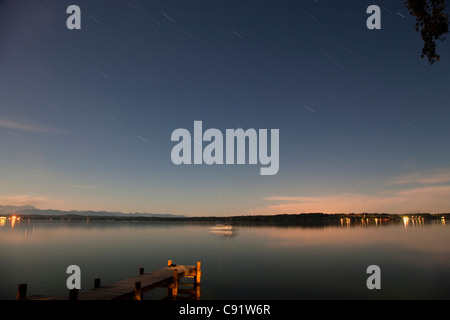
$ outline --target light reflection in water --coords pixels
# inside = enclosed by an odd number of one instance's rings
[[[209,233],[214,235],[218,237],[222,237],[224,238],[231,237],[235,237],[237,234],[237,232],[233,230],[234,231],[217,230],[210,230]]]
[[[409,227],[417,228],[425,226],[426,221],[424,217],[411,215],[409,216],[405,215],[397,218],[382,218],[368,217],[364,216],[362,217],[344,218],[340,218],[340,227],[344,228],[361,226],[364,227],[377,227],[390,225],[399,223],[403,225],[405,229]],[[428,219],[428,223],[436,223],[445,226],[445,215],[437,219],[429,220]]]
[[[17,223],[20,223],[20,217],[18,217],[15,215],[11,216],[8,220],[12,221],[11,222],[11,229],[13,229],[17,221]]]
[[[0,217],[0,227],[4,227],[8,224],[8,220],[10,222],[11,226],[11,230],[13,230],[16,224],[20,224],[21,218],[15,215],[12,216],[8,218],[6,217]]]
[[[406,229],[409,223],[409,218],[407,217],[403,217],[403,221],[405,229]]]
[[[405,229],[407,228],[410,223],[412,224],[413,228],[417,227],[421,227],[425,225],[425,219],[422,217],[411,216],[411,217],[406,216],[404,217],[403,218],[403,222]]]
[[[351,223],[351,219],[349,218],[342,218],[340,219],[341,227],[350,227]]]

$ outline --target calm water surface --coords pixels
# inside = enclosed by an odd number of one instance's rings
[[[67,297],[68,292],[66,285],[66,267],[73,264],[80,266],[82,273],[82,290],[92,289],[94,278],[101,278],[103,285],[136,275],[140,266],[150,271],[165,267],[169,259],[179,264],[195,264],[197,260],[202,262],[202,299],[430,299],[450,299],[450,229],[442,222],[412,225],[397,224],[367,227],[359,226],[339,226],[322,228],[280,227],[239,227],[232,233],[212,233],[208,225],[197,225],[184,223],[102,222],[29,222],[25,220],[13,226],[7,223],[0,227],[0,299],[15,299],[18,283],[28,283],[28,295],[38,294]],[[366,270],[369,265],[378,265],[381,269],[381,290],[369,290],[366,285],[367,275]],[[143,297],[149,299],[158,298],[151,295]]]

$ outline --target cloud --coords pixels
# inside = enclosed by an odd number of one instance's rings
[[[0,201],[4,204],[7,205],[22,206],[29,205],[33,206],[37,208],[53,208],[51,207],[62,205],[63,203],[62,201],[49,198],[45,196],[34,196],[30,195],[20,194],[18,195],[11,195],[0,197]]]
[[[392,181],[389,182],[389,185],[396,185],[419,184],[424,184],[428,185],[433,184],[441,184],[450,182],[450,169],[444,168],[441,168],[428,171],[421,171],[412,173],[398,177]]]
[[[97,190],[98,188],[93,186],[81,185],[65,185],[72,188],[83,189]]]
[[[55,133],[60,131],[53,128],[52,128],[26,120],[20,119],[22,120],[12,120],[8,119],[0,118],[0,127],[5,129],[29,132],[40,133]],[[13,134],[17,136],[19,135],[12,133],[8,131],[9,134]]]
[[[430,186],[412,188],[401,190],[388,190],[372,195],[346,193],[333,195],[303,197],[270,196],[263,199],[274,203],[267,206],[257,208],[250,210],[250,214],[292,214],[316,212],[329,213],[360,213],[365,212],[388,213],[410,213],[419,211],[433,213],[446,212],[450,212],[450,186],[446,185]]]
[[[381,186],[382,190],[375,194],[344,193],[319,196],[270,196],[263,198],[266,201],[271,202],[271,204],[250,210],[250,214],[288,214],[318,212],[327,213],[359,213],[366,212],[389,213],[405,213],[422,212],[437,213],[450,212],[450,168],[436,168],[434,169],[414,172],[396,177]]]

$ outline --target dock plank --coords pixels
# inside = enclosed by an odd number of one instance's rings
[[[169,294],[172,298],[177,295],[178,287],[183,284],[179,281],[184,277],[195,278],[197,287],[192,284],[198,291],[193,293],[197,300],[200,292],[198,286],[200,283],[201,274],[200,267],[200,262],[197,262],[197,266],[185,265],[174,265],[170,259],[167,267],[151,272],[143,273],[143,267],[139,271],[141,274],[93,289],[85,291],[77,290],[73,299],[82,300],[105,300],[128,299],[134,299],[136,283],[140,281],[140,293],[142,294],[153,289],[161,287],[171,288],[173,297]],[[25,300],[68,300],[70,297],[56,297],[36,295],[26,297],[26,284],[20,284],[18,291],[18,299]],[[192,291],[180,287],[180,293],[192,293]],[[174,270],[177,269],[177,282],[174,284]],[[24,295],[21,298],[20,294]]]
[[[178,265],[173,267],[166,267],[162,269],[141,275],[119,281],[115,283],[98,288],[83,292],[78,293],[78,300],[110,300],[123,298],[134,294],[135,286],[135,282],[141,282],[141,286],[142,292],[144,292],[160,286],[169,285],[173,278],[173,270],[177,269],[179,279],[186,274],[192,274],[196,268],[195,266]]]

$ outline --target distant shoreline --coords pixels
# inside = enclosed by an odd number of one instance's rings
[[[450,219],[450,213],[433,214],[427,213],[403,214],[369,213],[354,214],[356,213],[344,214],[340,213],[334,214],[313,213],[291,214],[267,215],[215,216],[186,217],[154,216],[140,216],[136,215],[128,216],[126,214],[119,216],[113,216],[90,214],[86,215],[80,214],[60,214],[56,215],[46,214],[27,214],[17,213],[16,215],[24,219],[48,221],[50,220],[61,221],[122,221],[145,222],[180,222],[203,223],[214,223],[218,222],[236,225],[311,225],[317,224],[322,225],[327,225],[342,224],[343,221],[357,222],[364,221],[374,221],[382,223],[395,222],[403,222],[404,218],[426,221],[438,221],[444,219]]]

